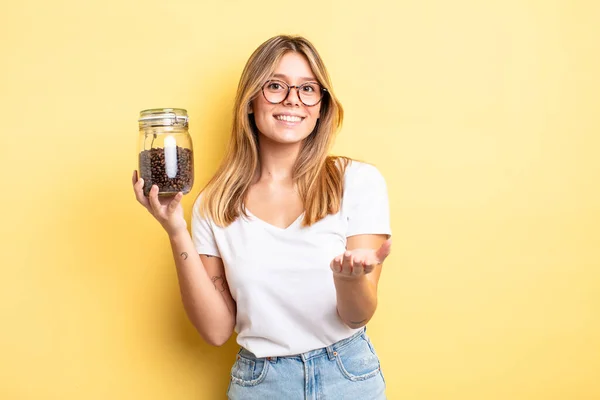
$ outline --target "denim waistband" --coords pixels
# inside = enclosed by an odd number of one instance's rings
[[[263,359],[276,363],[279,358],[292,358],[301,359],[304,361],[320,356],[327,355],[332,361],[337,355],[337,351],[338,351],[366,333],[366,327],[364,327],[351,336],[341,340],[329,346],[299,354],[287,356],[280,356],[264,357]],[[242,347],[238,353],[244,357],[250,359],[260,359],[246,349]]]

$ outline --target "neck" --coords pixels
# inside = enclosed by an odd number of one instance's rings
[[[257,172],[256,181],[267,181],[281,183],[292,184],[293,168],[297,159],[302,143],[285,144],[277,143],[265,138],[261,135],[259,138],[259,148],[260,166]]]

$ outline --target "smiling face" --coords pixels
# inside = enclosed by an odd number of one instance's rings
[[[320,114],[321,103],[310,107],[303,104],[300,100],[296,89],[292,88],[284,101],[278,104],[273,104],[266,100],[265,96],[260,92],[251,103],[250,112],[254,113],[254,119],[259,132],[259,140],[267,139],[282,144],[289,144],[302,142],[314,129]],[[280,81],[292,86],[298,86],[308,82],[318,82],[306,58],[302,54],[295,52],[288,52],[281,59],[270,79]]]

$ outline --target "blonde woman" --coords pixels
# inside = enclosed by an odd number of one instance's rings
[[[137,198],[168,232],[177,270],[182,299],[187,315],[205,341],[216,346],[224,344],[235,331],[241,347],[231,371],[228,399],[258,399],[385,399],[385,385],[378,358],[364,327],[374,314],[377,304],[377,288],[383,262],[390,252],[390,224],[386,183],[376,168],[370,164],[327,155],[344,116],[342,107],[335,95],[323,61],[312,44],[302,36],[276,36],[258,47],[247,62],[238,86],[230,144],[220,168],[202,191],[193,206],[190,236],[180,203],[182,192],[171,198],[157,197],[158,188],[153,186],[147,198],[142,194],[143,182],[134,171],[133,186]]]

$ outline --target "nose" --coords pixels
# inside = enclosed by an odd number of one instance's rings
[[[290,86],[290,88],[287,96],[284,100],[284,104],[287,105],[297,105],[299,106],[301,102],[299,98],[299,88],[296,86]]]

